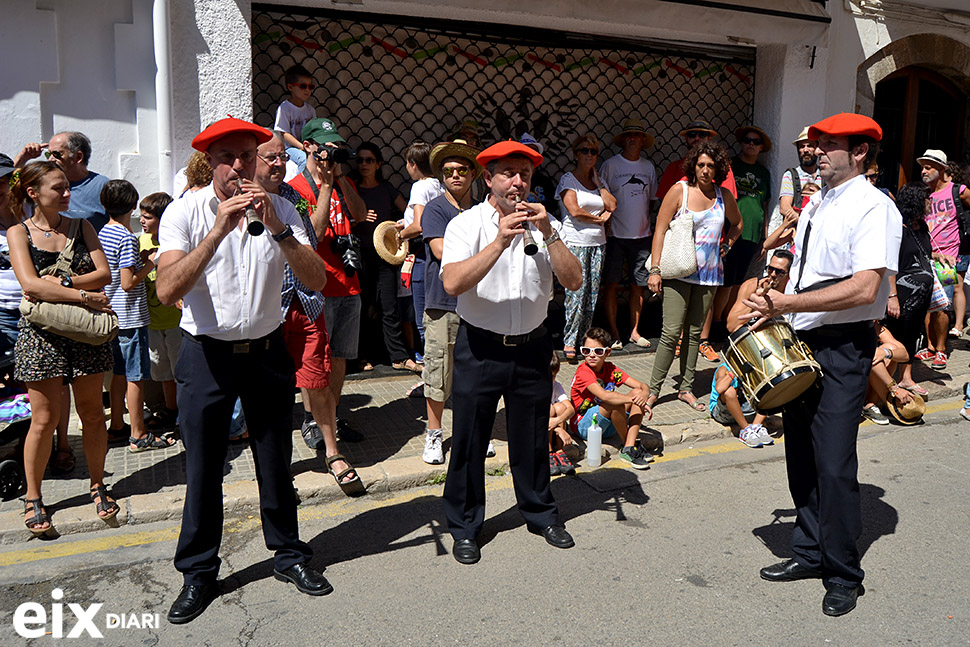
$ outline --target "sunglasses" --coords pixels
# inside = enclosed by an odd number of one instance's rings
[[[706,131],[689,131],[685,133],[685,138],[689,139],[694,138],[705,138],[710,136],[710,133]]]
[[[784,270],[770,265],[766,269],[766,273],[773,273],[782,276],[786,275],[790,272],[788,270]]]
[[[758,138],[746,137],[741,139],[741,142],[745,144],[761,145],[763,143],[762,139]]]
[[[50,160],[49,159],[53,158],[57,160],[62,160],[64,155],[61,151],[51,150],[46,150],[44,153],[46,159]]]
[[[456,173],[461,177],[466,177],[470,173],[471,169],[467,167],[463,166],[453,167],[442,168],[441,172],[444,178],[452,177]]]
[[[865,176],[870,182],[874,182],[876,181],[880,178],[881,174],[880,172],[875,172],[877,173],[866,173]]]
[[[599,150],[586,147],[575,149],[575,153],[585,155],[593,155],[595,156],[599,154]]]
[[[303,90],[311,90],[315,89],[316,86],[314,84],[300,83],[296,83],[294,84],[290,84],[292,85],[299,88]]]
[[[286,153],[278,153],[276,154],[270,154],[265,156],[259,155],[258,157],[268,164],[268,165],[272,165],[278,162],[286,163],[290,159],[290,155]]]
[[[377,159],[374,157],[358,157],[358,164],[366,164],[377,163]]]
[[[584,346],[580,348],[580,351],[583,356],[587,356],[594,355],[598,357],[603,357],[609,349],[605,347],[588,347]]]

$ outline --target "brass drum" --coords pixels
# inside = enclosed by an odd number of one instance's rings
[[[805,392],[821,375],[821,367],[814,359],[809,348],[797,338],[794,330],[786,320],[777,318],[767,321],[754,332],[745,324],[729,336],[729,345],[725,352],[725,359],[737,377],[748,401],[759,411],[771,411],[779,409]]]

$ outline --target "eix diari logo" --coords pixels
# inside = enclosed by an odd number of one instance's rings
[[[65,629],[65,604],[58,602],[64,598],[63,590],[55,587],[50,594],[53,601],[50,606],[50,612],[39,602],[27,602],[20,604],[14,612],[13,627],[17,634],[24,638],[37,638],[49,635],[54,638],[63,638]],[[96,620],[103,603],[94,603],[86,607],[75,603],[66,603],[67,611],[73,618],[73,624],[66,638],[77,638],[85,634],[93,638],[104,638]],[[104,613],[103,629],[140,629],[159,628],[159,614],[126,614]]]

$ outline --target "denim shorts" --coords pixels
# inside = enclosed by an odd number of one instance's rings
[[[148,326],[119,330],[118,336],[112,343],[112,347],[114,359],[114,375],[123,376],[130,382],[149,380],[151,367],[148,338]]]
[[[355,359],[358,355],[358,346],[361,310],[361,298],[359,294],[348,296],[328,296],[324,298],[325,325],[329,335],[329,341],[333,359]]]
[[[602,415],[599,406],[594,406],[589,408],[578,423],[577,428],[578,435],[585,441],[588,437],[588,431],[592,424],[592,419],[594,415],[598,415],[597,423],[602,429],[602,438],[608,438],[616,434],[616,430],[610,419]]]

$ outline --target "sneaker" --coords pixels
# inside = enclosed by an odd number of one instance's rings
[[[575,472],[575,467],[562,449],[554,453],[559,466],[559,472],[562,474],[571,474]]]
[[[496,453],[493,443],[490,441],[487,448],[486,453],[486,457],[493,457],[497,454]]]
[[[774,444],[774,439],[768,432],[765,426],[759,424],[757,430],[758,438],[764,446],[769,446]]]
[[[934,359],[935,355],[933,351],[928,348],[924,348],[916,353],[914,356],[917,359],[924,361]]]
[[[720,358],[717,352],[713,348],[709,342],[705,340],[700,343],[699,348],[699,353],[705,357],[708,361],[715,362],[719,362]]]
[[[301,426],[301,431],[305,444],[312,450],[318,450],[324,447],[325,444],[323,434],[315,420],[304,421]]]
[[[650,463],[653,458],[651,454],[649,460],[644,455],[643,451],[637,446],[627,446],[622,448],[620,455],[621,460],[625,461],[635,468],[640,470],[648,468]]]
[[[549,462],[550,476],[555,476],[561,474],[561,469],[557,454],[554,452],[549,452]]]
[[[945,369],[947,365],[947,354],[939,350],[936,354],[930,366],[935,369]]]
[[[427,433],[426,437],[424,450],[422,456],[423,461],[432,465],[444,464],[444,458],[442,444],[443,432],[440,430],[435,430]]]
[[[762,446],[762,442],[758,430],[758,426],[752,424],[741,430],[739,434],[739,441],[743,443],[750,448],[758,448]]]
[[[878,425],[888,425],[890,420],[881,412],[877,405],[873,404],[863,409],[862,413],[864,418],[869,420]]]

